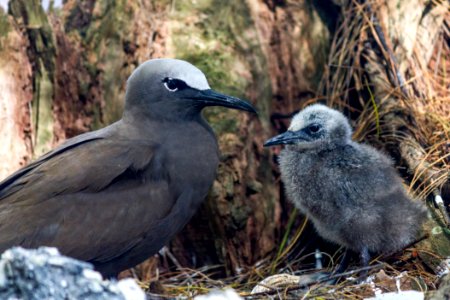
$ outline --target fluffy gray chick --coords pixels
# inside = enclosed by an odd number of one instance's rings
[[[400,178],[388,157],[370,146],[357,143],[351,140],[352,130],[346,117],[339,112],[320,104],[316,104],[307,107],[294,117],[288,131],[267,141],[264,146],[287,144],[286,148],[281,151],[279,158],[282,179],[288,197],[313,223],[318,233],[325,239],[345,247],[360,254],[362,265],[368,265],[369,253],[387,253],[401,249],[414,241],[426,216],[426,209],[421,203],[411,200],[404,189]]]

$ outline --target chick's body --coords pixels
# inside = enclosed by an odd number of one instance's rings
[[[282,151],[279,159],[282,177],[288,197],[302,212],[310,218],[319,234],[324,238],[355,251],[360,251],[366,246],[370,252],[383,253],[398,250],[414,241],[420,227],[420,223],[424,215],[424,210],[420,204],[411,201],[406,194],[399,178],[389,159],[371,147],[352,142],[329,151],[315,152],[307,151],[303,152],[288,148]]]
[[[265,145],[287,144],[286,148],[281,151],[279,159],[281,174],[288,198],[311,220],[319,234],[324,238],[366,256],[367,251],[375,253],[387,253],[401,249],[415,240],[426,215],[425,207],[419,202],[411,200],[408,196],[396,171],[388,157],[370,146],[351,141],[351,129],[347,119],[339,112],[322,105],[311,105],[295,116],[288,131],[268,141]]]

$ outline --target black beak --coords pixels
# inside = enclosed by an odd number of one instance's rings
[[[292,131],[287,131],[283,133],[272,138],[268,140],[264,143],[264,147],[275,146],[273,145],[293,144],[299,140],[306,140],[306,141],[310,140],[310,138],[305,132],[301,131],[294,132]]]
[[[247,111],[249,112],[256,113],[256,109],[249,103],[245,101],[238,98],[222,94],[210,89],[207,90],[199,90],[195,96],[189,97],[191,99],[196,100],[200,102],[206,106],[220,106]]]

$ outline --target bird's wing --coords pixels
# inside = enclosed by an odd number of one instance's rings
[[[335,227],[339,228],[338,233],[342,241],[356,249],[360,250],[366,248],[374,252],[388,252],[400,249],[413,241],[420,227],[421,222],[426,218],[426,210],[419,201],[411,201],[394,167],[388,157],[368,146],[362,146],[358,151],[350,152],[346,155],[353,164],[343,164],[347,160],[343,157],[343,163],[332,183],[335,189],[332,198],[334,202],[334,211]]]
[[[57,246],[63,253],[87,260],[98,258],[106,259],[110,254],[124,252],[138,243],[152,226],[169,214],[178,196],[176,192],[169,188],[170,179],[166,173],[162,158],[157,155],[158,145],[136,140],[132,142],[93,135],[69,143],[48,154],[28,167],[14,174],[0,184],[0,249],[3,250],[14,245],[22,245],[26,247],[35,247],[41,245]]]
[[[93,132],[85,133],[70,139],[64,143],[60,146],[49,152],[30,164],[14,173],[1,182],[0,183],[0,200],[4,198],[11,193],[12,193],[17,189],[21,187],[18,184],[17,180],[24,176],[28,173],[47,161],[52,158],[64,152],[66,152],[73,148],[78,147],[82,145],[105,137],[105,130],[99,130]]]
[[[340,200],[356,205],[363,204],[366,209],[373,200],[390,202],[392,198],[404,197],[404,193],[401,182],[393,165],[389,158],[369,146],[363,145],[357,145],[357,147],[347,147],[343,155],[343,159],[336,161],[338,167],[336,173],[337,175],[333,184],[340,189],[342,193],[337,194],[345,196]]]

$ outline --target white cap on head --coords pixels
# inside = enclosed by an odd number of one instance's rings
[[[162,59],[152,59],[145,62],[140,65],[131,76],[129,80],[136,74],[141,74],[138,76],[142,76],[146,77],[147,71],[152,73],[147,75],[160,75],[161,79],[165,78],[169,78],[178,79],[184,81],[189,87],[194,88],[200,90],[206,90],[210,89],[208,82],[203,72],[199,69],[193,65],[185,61],[176,59],[169,59],[166,58]]]

